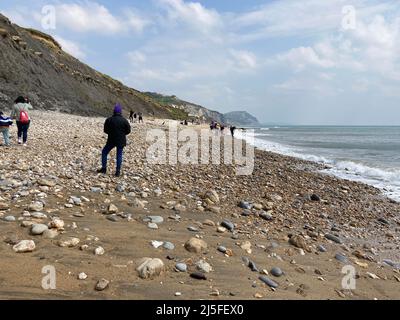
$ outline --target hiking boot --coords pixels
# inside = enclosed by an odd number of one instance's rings
[[[20,137],[18,140],[18,144],[22,144],[22,139]]]
[[[106,169],[104,168],[100,168],[102,169],[98,169],[97,172],[97,173],[106,174]]]
[[[116,177],[120,177],[121,176],[121,172],[120,171],[116,171],[115,176]]]

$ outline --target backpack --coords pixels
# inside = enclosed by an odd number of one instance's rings
[[[27,112],[23,110],[20,111],[19,122],[22,124],[28,124],[29,122],[29,117]]]

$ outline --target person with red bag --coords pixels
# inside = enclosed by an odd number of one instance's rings
[[[25,147],[27,144],[28,135],[28,131],[30,124],[30,118],[28,114],[29,110],[33,109],[27,98],[20,96],[15,101],[11,115],[11,118],[15,119],[17,124],[18,132],[18,144],[22,144],[22,142]]]

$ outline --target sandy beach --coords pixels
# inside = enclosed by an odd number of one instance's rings
[[[16,128],[11,128],[12,148],[1,147],[0,172],[0,299],[237,299],[400,299],[400,204],[385,197],[379,190],[364,184],[342,180],[318,173],[321,165],[256,149],[254,174],[237,177],[234,165],[149,165],[146,159],[146,132],[150,129],[168,127],[160,120],[134,125],[125,151],[122,177],[114,178],[115,151],[111,152],[108,175],[97,175],[101,152],[106,140],[103,131],[104,118],[88,118],[51,112],[32,112],[32,120],[27,148],[16,145]],[[159,259],[163,262],[148,279],[143,279],[137,269],[143,257]],[[44,266],[54,266],[56,271],[56,290],[43,290],[42,285]],[[353,266],[355,271],[355,289],[343,289],[343,266]],[[12,248],[22,240],[33,240],[36,246],[32,252],[18,253]],[[32,235],[32,224],[51,225],[42,235]],[[199,248],[186,244],[192,238],[204,241]],[[106,288],[94,289],[101,278],[108,280]],[[266,277],[276,285],[269,286],[259,278]],[[185,264],[187,271],[179,272],[176,264]],[[193,278],[197,271],[204,279]]]

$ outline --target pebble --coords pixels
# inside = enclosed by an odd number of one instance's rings
[[[95,288],[95,290],[99,291],[103,291],[104,290],[108,287],[110,282],[107,280],[103,278],[104,279],[99,280],[96,285]]]
[[[264,212],[264,211],[260,213],[259,216],[264,219],[264,220],[269,221],[273,220],[273,217],[271,213],[269,212]]]
[[[317,249],[319,250],[317,251],[323,252],[327,252],[327,249],[322,245],[318,245]]]
[[[248,210],[252,209],[252,205],[248,202],[245,201],[241,201],[238,206],[243,209],[247,209]]]
[[[187,251],[194,253],[200,253],[206,249],[207,249],[207,243],[203,240],[196,238],[190,238],[185,244],[185,246],[184,246]]]
[[[80,274],[79,272],[78,279],[80,280],[84,280],[88,278],[86,277],[88,277],[86,273],[82,272]]]
[[[59,234],[57,230],[53,229],[48,229],[43,232],[42,237],[46,239],[52,239],[56,238]]]
[[[342,244],[343,243],[341,239],[338,237],[334,235],[330,234],[326,234],[325,237],[327,239],[339,244]]]
[[[308,250],[308,247],[304,238],[300,235],[295,235],[290,238],[289,243],[298,248]]]
[[[396,263],[391,260],[387,259],[384,259],[383,262],[384,263],[387,265],[396,269],[400,269],[400,263]]]
[[[103,247],[99,246],[100,247],[95,248],[94,253],[96,255],[104,255],[105,251]]]
[[[317,194],[312,194],[310,197],[311,200],[314,201],[321,201],[320,195],[319,197]]]
[[[64,229],[64,225],[65,225],[64,221],[59,218],[53,218],[51,222],[50,222],[48,226],[49,226],[50,230],[51,229],[63,230]]]
[[[222,221],[221,226],[224,227],[230,231],[233,231],[234,229],[234,225],[231,221],[227,220],[223,220],[225,221]]]
[[[155,230],[159,229],[158,228],[158,225],[156,223],[150,222],[149,222],[147,226],[148,226],[148,228]]]
[[[241,214],[241,215],[246,217],[252,215],[252,212],[249,210],[244,210]]]
[[[278,288],[279,285],[274,281],[267,277],[268,276],[262,275],[264,276],[260,276],[259,279],[260,280],[269,286],[269,287],[274,288]]]
[[[184,263],[177,263],[175,266],[176,270],[180,271],[181,272],[187,272],[187,265]]]
[[[157,249],[158,248],[164,244],[164,242],[160,241],[153,240],[152,242],[151,240],[151,245],[155,248]]]
[[[44,206],[42,202],[37,201],[32,203],[31,203],[28,208],[29,212],[30,211],[38,212],[43,210]]]
[[[188,229],[189,231],[193,232],[197,232],[200,230],[198,228],[191,226],[189,226]]]
[[[191,273],[190,276],[192,278],[199,280],[207,280],[207,278],[205,274],[200,272],[193,272],[195,273]]]
[[[386,225],[390,225],[390,222],[384,218],[380,218],[376,220],[382,224]]]
[[[278,277],[282,276],[283,274],[282,270],[278,267],[273,267],[275,268],[272,268],[270,272],[273,276]]]
[[[338,253],[335,255],[335,259],[343,263],[347,263],[348,261],[347,257],[342,254]]]
[[[217,228],[217,232],[220,233],[224,233],[228,230],[224,227],[220,226],[218,227]]]
[[[33,224],[31,228],[31,234],[34,235],[41,235],[48,229],[47,225],[41,224]]]
[[[216,224],[212,221],[207,219],[207,221],[206,219],[203,223],[203,225],[210,226],[214,227],[215,225]]]
[[[78,245],[80,241],[80,239],[72,237],[71,238],[59,241],[58,244],[61,247],[74,247]]]
[[[225,254],[227,252],[227,248],[223,246],[218,246],[217,250],[220,252]]]
[[[160,216],[150,216],[146,217],[150,220],[150,222],[157,224],[160,224],[164,222],[164,218]]]
[[[113,214],[118,212],[118,207],[113,204],[109,204],[107,211],[108,214]]]
[[[39,219],[46,219],[47,217],[47,215],[43,213],[39,212],[34,212],[30,214],[31,216],[31,217]]]
[[[118,222],[119,220],[117,216],[115,215],[110,215],[106,217],[106,219],[112,222]]]
[[[169,250],[174,250],[175,248],[174,244],[170,242],[164,242],[163,247],[164,249]]]
[[[22,240],[13,246],[13,250],[17,253],[21,253],[32,252],[36,247],[35,242],[31,240]]]
[[[143,258],[138,261],[138,266],[136,269],[138,273],[140,278],[144,279],[153,278],[160,275],[161,273],[164,269],[164,264],[162,260],[157,258]]]
[[[3,218],[4,221],[9,222],[15,222],[16,220],[17,219],[13,216],[7,216]]]
[[[212,271],[212,268],[210,264],[203,260],[199,260],[196,264],[196,269],[203,273],[208,273]]]

